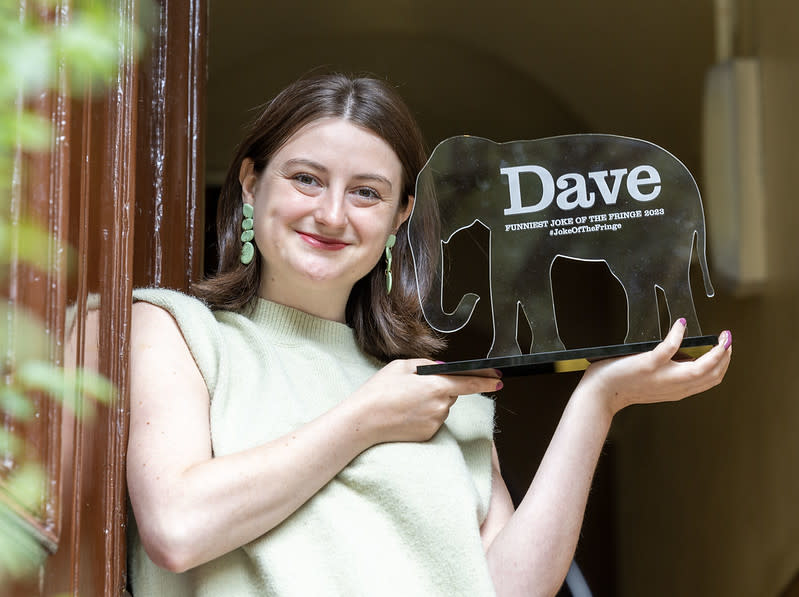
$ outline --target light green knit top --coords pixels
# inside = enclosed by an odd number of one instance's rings
[[[202,596],[332,596],[473,597],[494,594],[479,534],[479,526],[486,516],[491,491],[491,448],[494,408],[491,399],[476,395],[459,398],[439,432],[427,443],[380,443],[361,454],[289,518],[258,539],[215,560],[178,575],[157,568],[144,553],[132,524],[130,566],[134,597],[197,595]],[[208,388],[211,399],[210,420],[213,454],[219,456],[247,449],[287,433],[326,412],[361,385],[383,365],[359,349],[352,330],[344,324],[321,319],[281,305],[258,299],[251,313],[213,312],[198,300],[171,290],[136,290],[133,298],[163,307],[175,317]]]

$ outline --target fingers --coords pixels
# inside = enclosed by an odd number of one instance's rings
[[[450,409],[461,395],[495,392],[503,386],[493,370],[475,372],[481,374],[449,375],[420,375],[416,373],[417,367],[434,363],[424,359],[399,359],[389,363],[374,375],[352,395],[353,404],[362,405],[374,426],[374,435],[380,442],[391,441],[427,441],[435,434],[448,417]]]
[[[440,375],[441,383],[445,384],[446,392],[452,395],[460,395],[486,393],[495,392],[501,390],[503,386],[503,382],[495,377],[488,377],[477,375]]]
[[[730,363],[732,350],[732,335],[730,331],[726,330],[720,334],[718,344],[705,354],[698,358],[696,362],[700,367],[705,376],[706,376],[716,381],[711,385],[715,385],[721,381]]]
[[[498,369],[489,368],[485,369],[473,370],[466,372],[467,375],[472,375],[476,376],[493,378],[494,379],[498,379],[502,377],[502,372]]]
[[[495,369],[482,369],[454,374],[446,374],[423,376],[438,387],[438,392],[454,396],[471,394],[498,392],[504,386],[500,380],[501,372]],[[421,359],[414,359],[407,361],[415,370],[418,365],[434,364],[435,362]]]
[[[652,352],[659,360],[670,360],[675,356],[681,345],[684,335],[686,327],[686,321],[683,317],[675,322],[664,340],[655,347]]]
[[[725,349],[730,349],[732,345],[732,334],[730,330],[726,330],[719,336],[719,344],[722,345],[722,337],[724,340],[723,344]]]
[[[731,352],[732,340],[731,332],[725,330],[719,336],[717,345],[707,352],[696,359],[695,363],[704,366],[704,370],[708,371],[713,368],[726,361],[728,363]]]
[[[705,354],[693,361],[677,363],[678,369],[684,377],[684,389],[686,396],[699,393],[716,386],[723,380],[731,360],[732,347],[731,334],[728,330],[720,334],[718,344]]]

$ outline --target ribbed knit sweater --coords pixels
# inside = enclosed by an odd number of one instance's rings
[[[291,516],[258,539],[208,563],[178,575],[156,567],[145,554],[132,524],[129,572],[135,597],[198,595],[228,597],[258,596],[301,597],[332,596],[473,597],[494,594],[478,530],[486,515],[491,491],[491,447],[494,408],[491,399],[476,395],[459,397],[443,427],[426,443],[399,442],[379,444],[363,452]],[[220,456],[252,448],[292,431],[336,406],[384,365],[360,350],[349,327],[259,298],[247,314],[211,310],[199,300],[170,290],[136,290],[133,298],[162,307],[174,316],[207,386],[211,400],[210,421],[213,455]]]

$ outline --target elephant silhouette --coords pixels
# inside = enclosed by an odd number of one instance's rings
[[[420,299],[425,319],[436,330],[447,333],[456,331],[467,324],[480,297],[474,293],[465,293],[452,313],[443,309],[444,284],[443,249],[456,233],[476,224],[489,230],[490,303],[493,322],[493,340],[487,357],[514,356],[524,354],[517,340],[518,313],[523,312],[534,335],[528,354],[565,350],[557,329],[551,281],[551,267],[557,256],[588,261],[604,261],[623,287],[627,298],[627,329],[625,344],[661,339],[657,299],[657,287],[665,294],[668,311],[687,318],[687,336],[700,334],[688,276],[695,243],[707,296],[714,296],[707,265],[704,216],[698,187],[688,169],[669,152],[647,141],[610,135],[589,134],[500,143],[474,136],[453,137],[438,144],[417,178],[416,203],[432,201],[437,204],[441,226],[437,266],[430,295]],[[422,233],[416,228],[412,212],[408,228],[411,247]],[[414,267],[420,267],[413,254]]]

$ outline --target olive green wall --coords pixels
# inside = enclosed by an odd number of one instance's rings
[[[799,3],[773,0],[753,4],[754,47],[761,60],[764,135],[763,151],[767,212],[769,282],[763,292],[749,299],[735,299],[721,292],[713,301],[702,301],[700,317],[706,330],[732,328],[734,340],[734,362],[722,387],[680,404],[632,409],[617,420],[618,485],[617,496],[619,594],[626,596],[694,596],[777,596],[799,569],[799,342],[798,240],[799,222],[796,174],[799,170]]]

